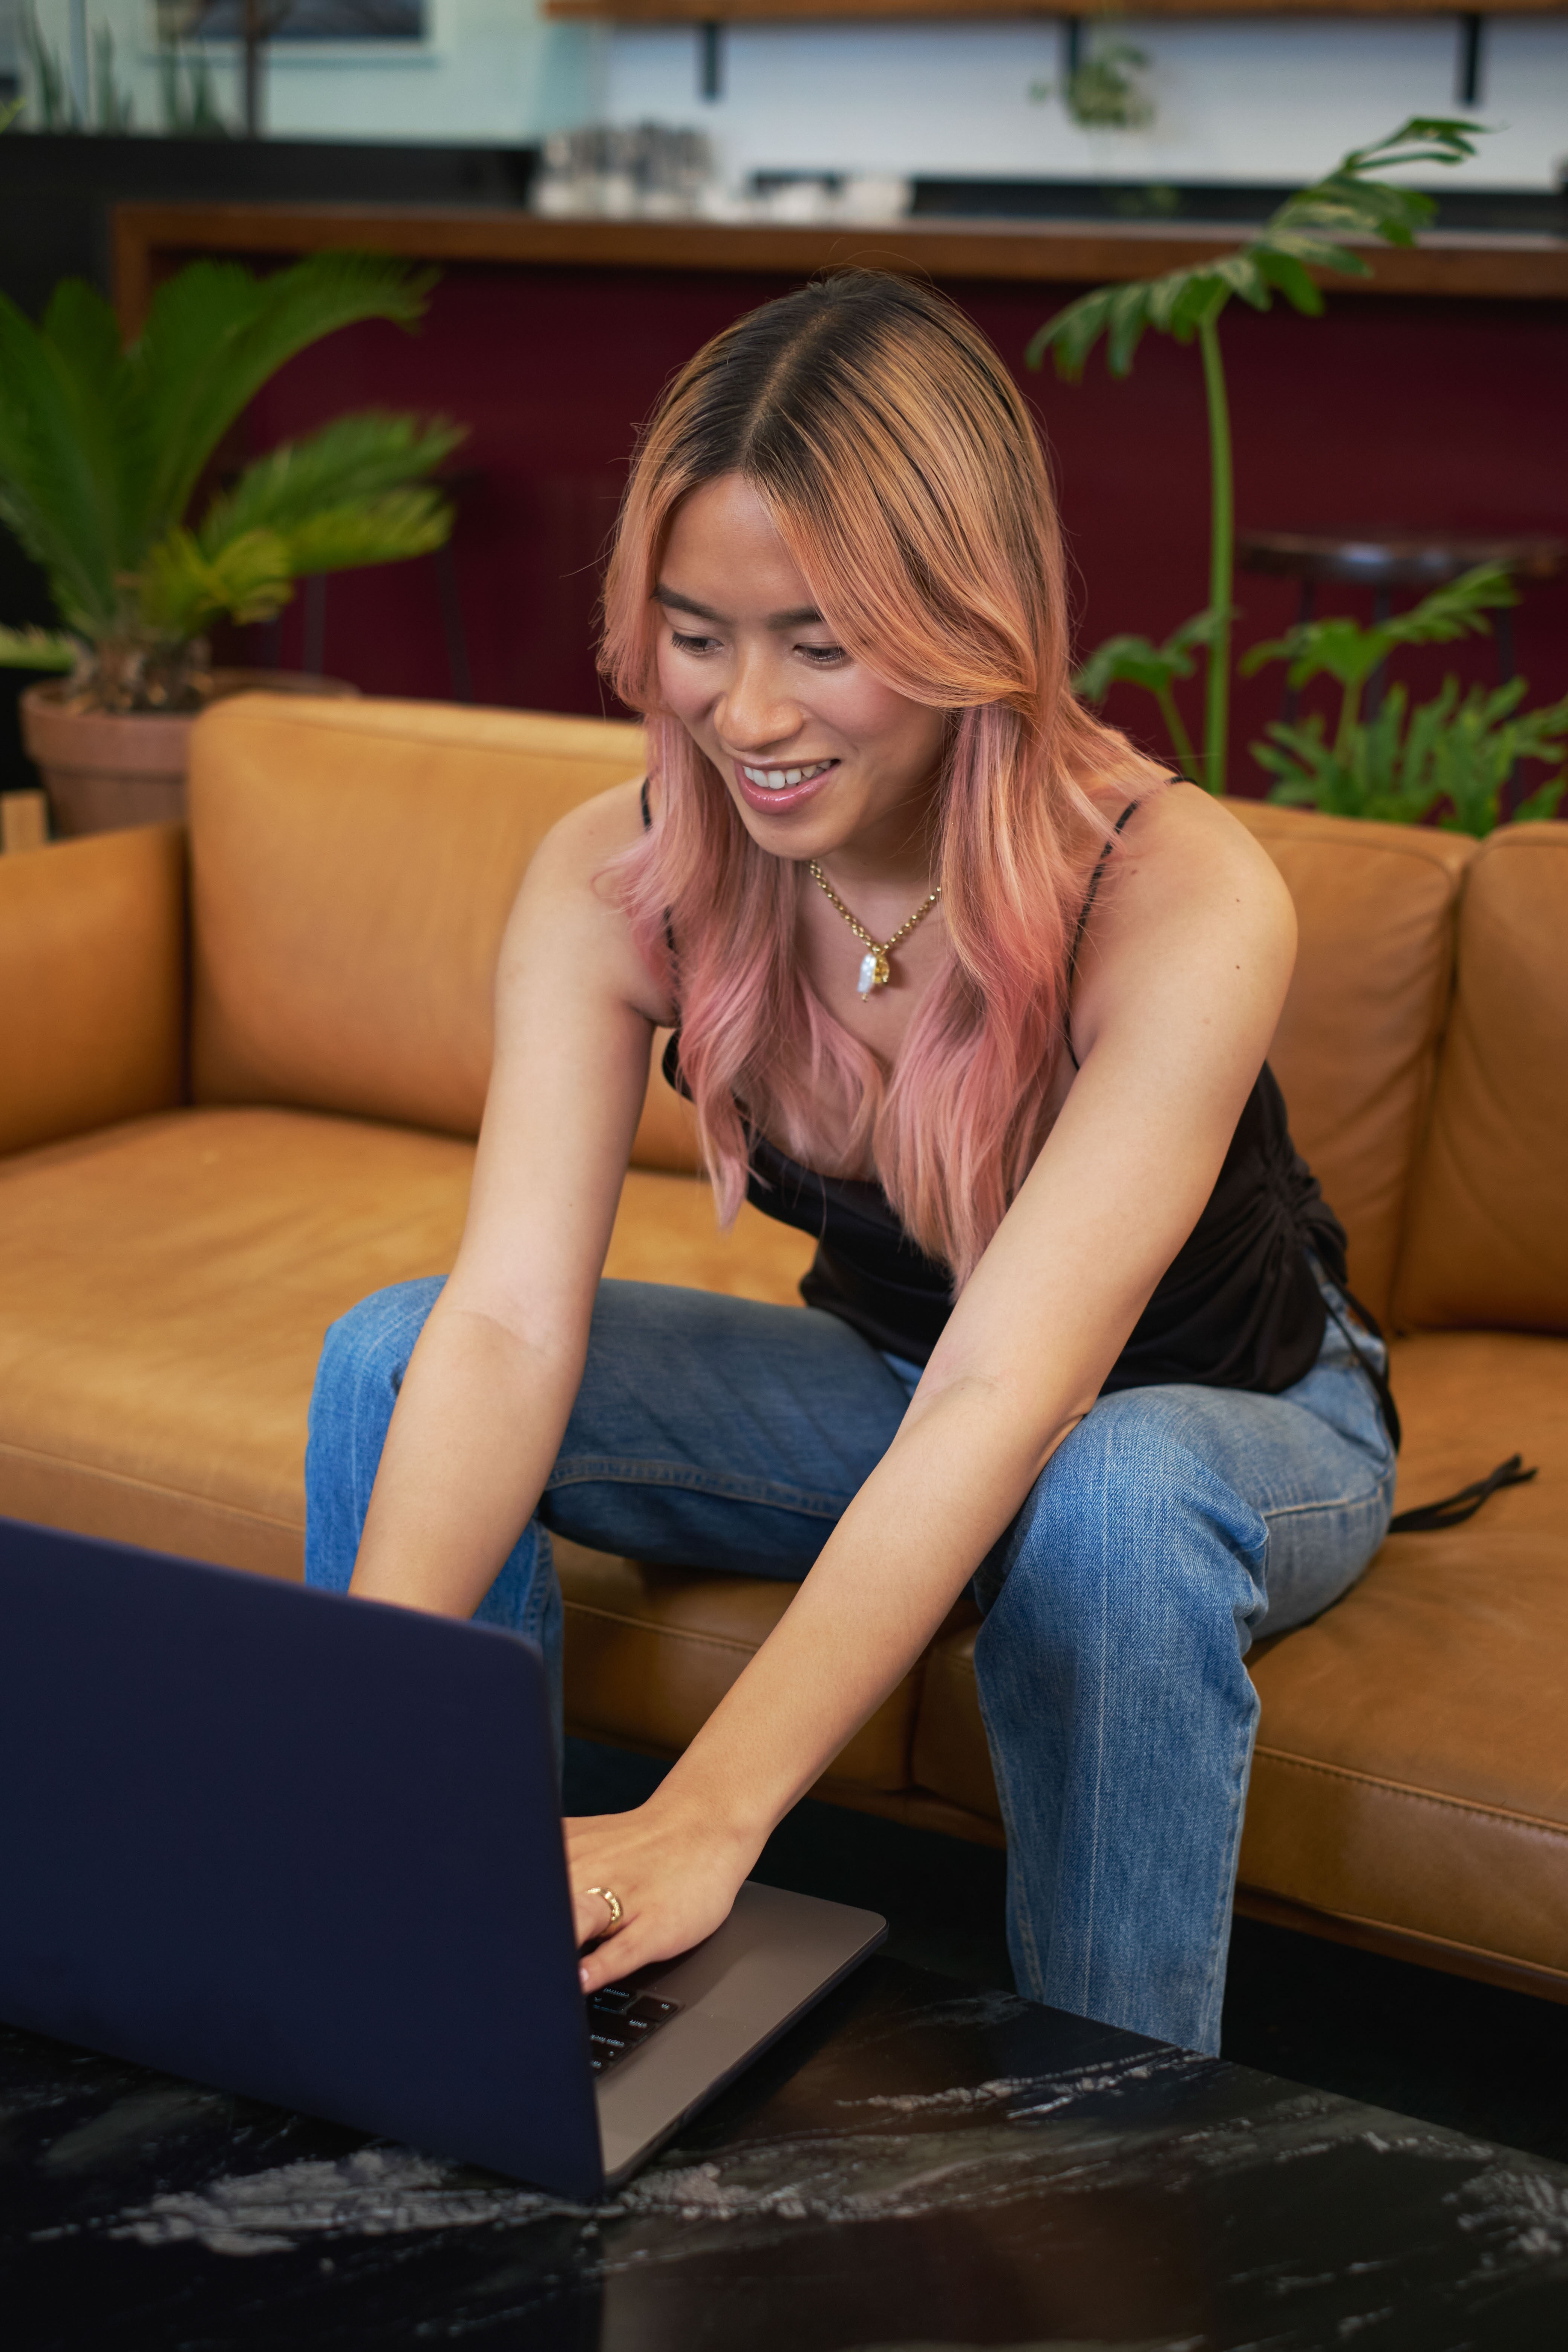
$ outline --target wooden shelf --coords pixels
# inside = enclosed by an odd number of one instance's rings
[[[539,217],[521,211],[392,206],[142,202],[114,207],[116,300],[127,332],[139,328],[153,287],[188,258],[212,254],[278,260],[328,248],[373,250],[437,263],[679,271],[776,273],[796,278],[850,261],[928,274],[940,280],[997,280],[1078,286],[1139,278],[1219,256],[1245,240],[1245,227],[1145,223],[915,221],[868,227]],[[1542,235],[1451,231],[1428,234],[1412,249],[1363,247],[1373,272],[1366,280],[1328,275],[1321,281],[1336,294],[1568,299],[1568,241]]]
[[[1079,13],[1037,0],[542,0],[542,13],[549,17],[616,21],[628,24],[971,19],[1060,18]],[[1446,10],[1426,0],[1132,0],[1129,14],[1139,21],[1152,17],[1376,16],[1539,16],[1568,14],[1568,0],[1472,0],[1464,10]]]

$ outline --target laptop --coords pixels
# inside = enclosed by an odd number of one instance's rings
[[[884,1939],[886,1924],[873,1914],[747,1882],[727,1923],[696,1948],[585,2002],[579,1987],[543,1664],[534,1646],[509,1633],[0,1518],[0,2021],[504,2172],[573,2200],[589,2201],[618,2186],[691,2116]]]

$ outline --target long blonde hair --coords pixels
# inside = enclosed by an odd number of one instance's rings
[[[647,719],[657,821],[622,866],[626,903],[641,951],[679,998],[681,1061],[723,1221],[736,1214],[748,1178],[745,1114],[799,1160],[812,1161],[815,1109],[826,1084],[851,1106],[848,1166],[868,1159],[907,1232],[963,1284],[1032,1165],[1064,1026],[1068,957],[1087,865],[1104,833],[1085,789],[1111,780],[1133,798],[1163,772],[1079,704],[1070,690],[1062,541],[1043,452],[1029,412],[994,351],[953,305],[921,283],[858,268],[834,274],[742,318],[679,371],[641,441],[622,507],[606,582],[601,666],[619,698]],[[795,936],[804,868],[753,844],[719,773],[658,698],[653,589],[675,508],[699,485],[733,473],[754,487],[829,626],[853,656],[902,696],[952,714],[939,792],[935,866],[952,955],[920,1006],[889,1076],[801,979]]]

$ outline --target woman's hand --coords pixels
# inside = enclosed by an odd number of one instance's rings
[[[619,1979],[647,1964],[674,1958],[690,1948],[722,1925],[761,1846],[726,1827],[714,1828],[660,1790],[633,1812],[567,1819],[563,1825],[578,1946],[605,1937],[582,1962],[581,1981],[585,1993]],[[603,1896],[587,1891],[595,1886],[613,1890],[622,1907],[621,1926],[609,1936],[610,1910]]]

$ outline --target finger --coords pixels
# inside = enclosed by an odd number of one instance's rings
[[[647,1960],[657,1957],[649,1938],[628,1927],[581,1957],[579,1970],[581,1987],[585,1995],[630,1975]]]
[[[586,1887],[579,1887],[574,1895],[574,1916],[575,1937],[579,1948],[594,1940],[611,1937],[615,1923],[612,1912],[603,1895],[590,1892]]]

